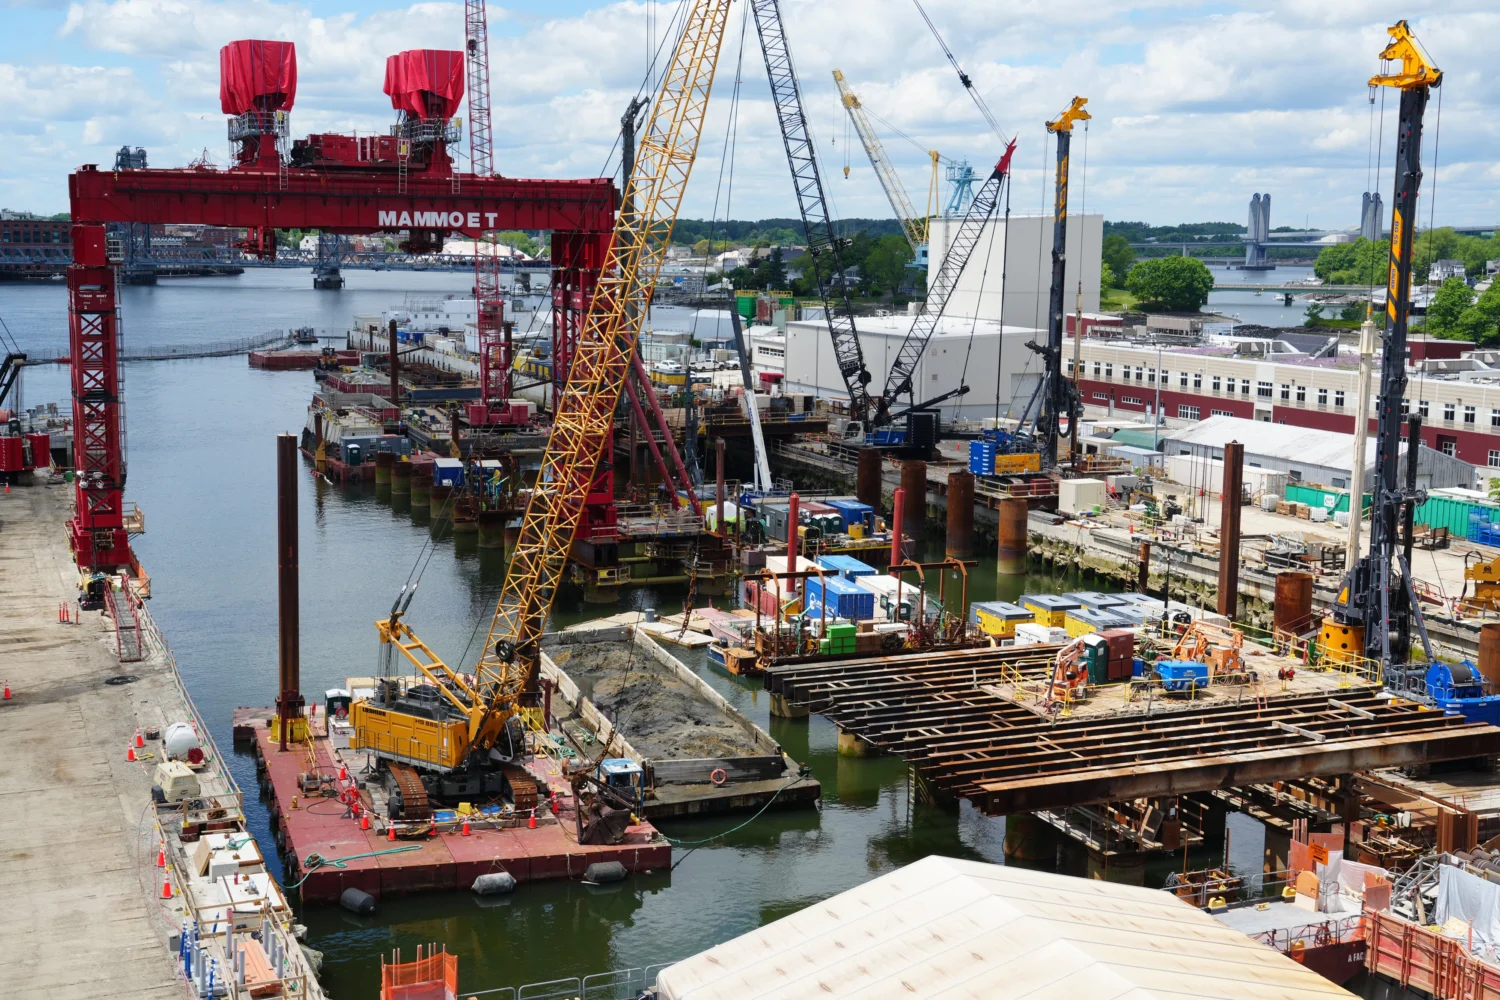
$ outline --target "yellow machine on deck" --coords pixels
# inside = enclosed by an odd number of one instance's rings
[[[1500,557],[1482,562],[1470,563],[1466,560],[1464,575],[1465,583],[1474,582],[1474,592],[1472,596],[1466,594],[1460,601],[1460,610],[1472,612],[1500,611]]]

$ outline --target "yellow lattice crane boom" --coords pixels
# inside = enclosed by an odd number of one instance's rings
[[[359,702],[354,706],[355,744],[396,765],[398,775],[406,764],[433,773],[463,768],[481,752],[493,748],[520,705],[522,692],[535,683],[541,638],[586,500],[600,465],[614,416],[696,155],[731,0],[694,0],[659,92],[625,192],[626,202],[639,207],[617,217],[613,238],[556,412],[550,441],[527,509],[483,653],[472,674],[455,671],[415,636],[402,619],[412,592],[405,592],[387,619],[377,623],[387,661],[398,651],[430,684],[424,687],[427,704],[393,690],[383,703]]]
[[[932,178],[929,185],[929,201],[927,213],[919,217],[915,211],[910,199],[859,99],[853,92],[841,71],[834,68],[833,75],[841,96],[841,101],[847,112],[914,253],[921,254],[922,249],[928,242],[928,220],[934,212],[938,189],[937,179],[940,156],[937,150],[928,150],[932,163]]]

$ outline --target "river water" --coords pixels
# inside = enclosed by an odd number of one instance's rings
[[[677,960],[932,853],[1003,863],[1004,824],[963,807],[956,813],[909,805],[907,774],[899,759],[841,759],[832,725],[820,718],[796,722],[770,719],[766,692],[697,662],[709,682],[811,769],[823,786],[822,810],[773,811],[720,841],[674,856],[674,871],[637,876],[609,888],[549,882],[522,886],[513,896],[481,901],[466,893],[386,902],[367,919],[331,907],[304,913],[310,944],[326,953],[324,984],[337,997],[372,996],[378,989],[380,956],[399,946],[409,958],[419,943],[440,942],[458,954],[464,992]],[[153,580],[152,610],[174,649],[190,690],[225,749],[235,706],[270,704],[276,681],[274,434],[300,431],[314,382],[309,373],[264,373],[238,357],[127,365],[128,498],[145,511],[147,532],[135,545]],[[373,622],[386,614],[401,584],[431,545],[428,529],[377,497],[373,487],[334,487],[308,476],[299,489],[303,690],[312,694],[375,671],[377,644]],[[253,270],[236,277],[173,280],[152,288],[122,288],[125,340],[130,347],[212,341],[303,325],[343,330],[354,314],[393,306],[406,294],[465,290],[467,275],[351,272],[342,292],[314,292],[306,270]],[[465,648],[478,622],[488,623],[505,571],[495,553],[459,549],[451,539],[437,544],[407,619],[430,645],[449,656]],[[0,286],[0,319],[34,357],[66,354],[66,294],[60,282]],[[991,553],[971,575],[971,601],[1081,588],[1083,581],[1040,572],[1025,578],[997,578]],[[560,593],[555,618],[561,625],[632,607],[680,608],[682,590],[629,591],[616,608],[585,607],[576,589]],[[68,399],[66,367],[27,368],[23,389],[27,405]],[[232,766],[248,797],[250,825],[263,844],[272,843],[249,756],[233,755]],[[1259,826],[1236,818],[1231,841],[1236,867],[1260,870]],[[665,833],[686,841],[710,837],[743,821],[731,817],[664,824]],[[1148,867],[1147,885],[1160,885],[1170,864]]]

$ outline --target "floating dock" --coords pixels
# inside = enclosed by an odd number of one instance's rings
[[[546,758],[528,762],[528,769],[540,788],[556,791],[562,804],[558,816],[539,808],[534,829],[529,815],[474,815],[469,836],[462,835],[459,817],[438,823],[432,834],[406,840],[407,829],[392,843],[384,813],[384,793],[375,785],[359,788],[366,764],[365,755],[347,749],[347,735],[329,736],[321,718],[314,717],[311,743],[280,750],[265,722],[275,714],[270,708],[239,708],[234,715],[235,744],[252,746],[263,788],[270,798],[271,819],[290,883],[297,883],[305,905],[336,904],[345,889],[355,888],[380,898],[469,889],[477,876],[506,871],[520,883],[551,879],[581,879],[590,863],[617,861],[632,873],[669,867],[672,848],[648,822],[629,827],[621,844],[589,845],[576,843],[570,787],[557,762]],[[299,779],[306,773],[328,778],[327,788],[356,786],[362,807],[372,815],[368,831],[334,794],[305,797]],[[351,778],[336,783],[341,767]]]

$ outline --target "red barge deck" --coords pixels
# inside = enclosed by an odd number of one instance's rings
[[[290,885],[307,875],[299,890],[306,905],[336,904],[345,888],[357,888],[377,898],[466,890],[480,874],[507,871],[520,883],[549,879],[581,878],[589,863],[619,861],[630,873],[665,868],[671,863],[671,847],[649,823],[630,826],[621,844],[604,846],[577,844],[569,787],[552,761],[537,758],[527,765],[540,787],[559,791],[563,805],[557,818],[539,811],[535,830],[521,817],[501,829],[475,824],[470,835],[441,830],[424,838],[389,841],[384,818],[372,814],[370,830],[362,830],[359,820],[347,818],[345,806],[335,797],[302,797],[298,776],[315,768],[306,744],[282,753],[265,724],[273,709],[241,708],[234,713],[235,744],[252,743],[262,787],[269,796],[273,831],[285,862],[285,882]],[[319,719],[311,748],[317,774],[330,777],[338,775],[343,752],[334,748]],[[304,860],[315,853],[328,861],[415,845],[418,849],[345,861],[343,867],[323,866],[306,873]],[[362,756],[342,760],[352,778],[363,764]],[[369,791],[360,791],[361,802],[370,807]]]

